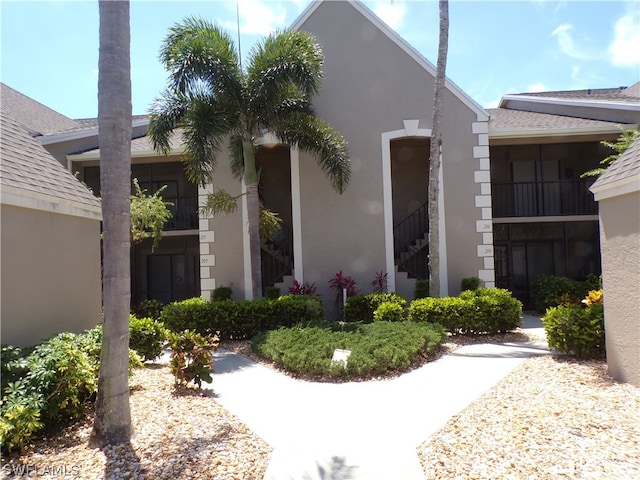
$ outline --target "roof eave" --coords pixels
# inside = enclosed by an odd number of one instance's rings
[[[553,136],[572,136],[602,134],[620,134],[620,127],[633,129],[638,128],[638,124],[613,124],[609,126],[569,127],[561,128],[519,129],[509,128],[489,128],[489,139],[534,138]]]
[[[522,102],[568,106],[596,108],[605,108],[628,111],[640,111],[640,103],[633,103],[604,100],[588,100],[566,99],[547,97],[520,95],[508,95],[503,95],[500,101],[499,108],[507,108],[510,101],[518,102]]]
[[[589,189],[594,195],[595,200],[598,201],[631,193],[640,192],[640,173],[638,173],[622,179],[598,185],[597,182]]]
[[[96,136],[98,136],[98,128],[94,128],[58,133],[50,135],[46,135],[38,138],[42,145],[48,145],[67,141],[71,141]],[[148,126],[149,122],[149,119],[140,119],[132,121],[132,128]]]

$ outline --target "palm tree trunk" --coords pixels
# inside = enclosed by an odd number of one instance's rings
[[[132,432],[128,378],[130,290],[130,221],[132,112],[131,101],[129,0],[117,1],[101,0],[99,4],[100,20],[99,82],[98,89],[98,115],[103,225],[103,290],[104,316],[100,371],[93,429],[89,443],[99,446],[129,442]]]
[[[260,220],[260,208],[258,188],[259,178],[256,167],[255,156],[255,148],[251,138],[244,138],[243,143],[244,171],[244,178],[247,194],[247,212],[249,225],[249,237],[251,264],[251,277],[252,281],[251,290],[253,299],[262,298],[262,279],[261,248],[259,220]]]
[[[428,198],[429,234],[429,296],[440,297],[440,284],[439,271],[440,267],[439,256],[440,252],[439,243],[439,188],[440,156],[442,148],[442,135],[443,97],[445,82],[445,76],[448,48],[448,33],[449,21],[447,0],[439,0],[439,45],[435,80],[432,127],[432,134],[430,146]]]

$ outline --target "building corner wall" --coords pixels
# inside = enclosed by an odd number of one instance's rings
[[[602,255],[602,269],[604,297],[604,315],[608,372],[614,379],[640,386],[640,191],[603,200],[599,202]]]

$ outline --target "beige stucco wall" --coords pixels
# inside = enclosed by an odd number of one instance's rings
[[[301,236],[296,239],[301,247],[302,258],[295,258],[296,269],[304,271],[302,280],[315,284],[331,317],[334,294],[329,291],[328,282],[339,270],[354,277],[361,293],[369,293],[375,272],[386,269],[385,221],[383,175],[383,134],[405,129],[405,120],[416,120],[421,131],[431,129],[433,79],[426,70],[383,32],[377,28],[346,2],[324,2],[306,21],[300,29],[311,31],[323,47],[325,58],[323,87],[313,102],[316,112],[341,132],[349,144],[352,173],[352,180],[342,195],[335,192],[313,156],[305,152],[299,152],[299,176],[292,187],[300,189]],[[445,95],[444,148],[443,158],[448,294],[459,294],[461,278],[487,272],[487,285],[492,286],[493,272],[489,178],[487,121],[454,94],[448,91]],[[211,287],[234,282],[234,296],[244,297],[242,218],[242,209],[232,215],[202,220],[202,227],[213,232],[206,241],[201,240],[201,261],[215,262],[214,266],[202,265],[204,297]],[[223,187],[239,194],[239,182],[229,174],[227,156],[221,155],[213,181],[214,188]],[[411,299],[413,290],[411,282],[402,293]],[[483,194],[488,204],[478,204],[478,198]],[[290,279],[283,287],[283,294],[291,284]],[[479,246],[486,246],[487,252],[480,252]],[[487,175],[476,176],[482,168]]]
[[[65,331],[77,333],[97,325],[100,321],[101,298],[100,259],[100,222],[75,216],[55,214],[31,209],[2,205],[0,210],[1,224],[1,265],[0,308],[1,342],[20,346],[33,345],[57,333]]]
[[[605,199],[599,201],[602,254],[603,286],[605,298],[605,320],[607,360],[609,374],[616,379],[634,384],[640,388],[640,213],[640,191]]]
[[[324,2],[303,25],[302,29],[312,32],[322,46],[326,57],[322,90],[314,100],[317,113],[342,133],[349,143],[352,165],[352,181],[343,196],[335,194],[312,159],[301,153],[301,183],[305,280],[314,281],[327,296],[326,282],[340,269],[355,277],[364,293],[368,293],[376,271],[385,269],[382,156],[381,134],[404,128],[404,120],[418,119],[420,129],[431,129],[433,78],[414,59],[346,2]],[[467,276],[476,276],[484,267],[483,259],[477,255],[477,245],[483,242],[482,233],[476,231],[476,220],[480,219],[481,211],[475,204],[475,196],[480,194],[480,186],[474,182],[474,171],[478,169],[478,158],[474,157],[474,149],[478,144],[478,136],[473,133],[472,124],[478,120],[477,114],[448,91],[444,97],[445,109],[443,132],[443,161],[447,248],[448,288],[450,295],[459,292],[460,279]]]

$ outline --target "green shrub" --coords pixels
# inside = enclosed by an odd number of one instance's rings
[[[265,289],[264,298],[274,300],[280,297],[281,293],[281,292],[280,288],[274,286],[270,286]]]
[[[300,327],[282,328],[259,334],[253,339],[253,348],[256,353],[273,361],[279,366],[294,374],[314,377],[319,376],[326,380],[344,377],[364,377],[381,373],[391,370],[403,370],[407,368],[421,356],[432,352],[447,337],[444,329],[439,325],[381,321],[375,323],[359,325],[352,331],[341,330],[339,325],[323,325]],[[331,361],[335,348],[351,350],[346,366]]]
[[[475,290],[479,288],[481,283],[481,279],[477,277],[466,277],[461,280],[461,291],[474,290]]]
[[[405,312],[403,307],[397,303],[393,302],[382,302],[377,308],[374,312],[373,317],[375,322],[381,321],[392,322],[400,322],[405,320]]]
[[[322,301],[316,296],[284,295],[275,300],[267,299],[235,302],[230,300],[207,302],[200,298],[195,298],[173,303],[165,307],[162,316],[162,322],[171,332],[180,332],[188,329],[204,335],[217,334],[223,339],[247,339],[252,337],[260,331],[303,323],[315,322],[323,318]]]
[[[188,329],[203,333],[207,333],[210,329],[210,321],[213,304],[200,297],[193,298],[168,304],[162,311],[161,320],[165,327],[174,332],[180,332]]]
[[[414,299],[418,299],[425,298],[429,297],[429,280],[421,279],[416,281],[414,289]]]
[[[162,354],[162,350],[167,338],[167,331],[162,322],[148,318],[138,318],[131,314],[129,325],[129,347],[138,353],[143,360],[153,360]]]
[[[192,382],[200,388],[202,381],[209,382],[213,381],[211,375],[214,371],[213,364],[214,364],[212,356],[219,346],[219,340],[217,336],[213,335],[201,335],[195,332],[186,330],[178,334],[172,333],[169,334],[170,345],[172,350],[170,364],[170,371],[174,376],[176,385],[186,385]]]
[[[150,299],[145,299],[135,306],[133,307],[132,312],[137,318],[151,318],[155,320],[159,319],[161,316],[162,310],[164,306],[162,302],[158,300]]]
[[[502,333],[516,328],[521,325],[522,303],[513,297],[509,291],[502,289],[481,288],[473,291],[465,291],[458,297],[427,298],[415,300],[410,304],[408,318],[414,322],[440,323],[448,332],[462,334]]]
[[[403,310],[407,302],[403,297],[395,293],[371,293],[364,295],[357,295],[352,297],[348,297],[344,310],[344,321],[349,322],[355,322],[370,323],[374,321],[374,311],[383,303],[388,302],[397,303]]]
[[[47,428],[51,429],[58,428],[83,415],[88,401],[96,393],[98,380],[102,334],[100,326],[80,334],[62,333],[51,338],[36,347],[24,349],[3,345],[2,371],[3,381],[0,411],[0,445],[3,450],[19,450],[30,441],[32,437]],[[130,350],[129,367],[141,365],[139,358],[134,352]]]
[[[582,299],[592,290],[597,290],[601,288],[601,282],[600,277],[590,274],[585,281],[572,280],[566,277],[547,275],[541,275],[536,278],[533,284],[531,294],[535,309],[539,312],[545,312],[548,308],[557,306],[562,304],[571,305],[578,305]]]
[[[232,286],[222,286],[215,288],[212,292],[211,297],[211,301],[219,301],[230,300],[232,295]]]
[[[573,354],[579,358],[602,358],[605,354],[605,338],[603,305],[598,302],[589,306],[577,306],[565,305],[549,308],[542,320],[545,330],[549,346],[563,353]]]

